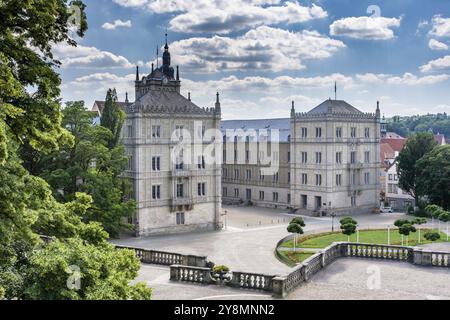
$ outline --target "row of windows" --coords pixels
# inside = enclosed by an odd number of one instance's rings
[[[161,185],[153,185],[152,188],[152,199],[155,200],[160,200],[161,198]],[[207,194],[206,183],[198,183],[197,188],[197,194],[199,197],[206,196]],[[176,197],[179,198],[184,198],[184,184],[177,184],[176,189]]]
[[[150,134],[152,138],[161,138],[162,134],[162,130],[160,125],[154,125],[152,126],[151,127],[151,134]],[[175,126],[175,135],[178,139],[183,138],[183,136],[184,126],[180,125]],[[201,126],[197,127],[197,136],[199,137],[203,137],[205,136],[206,128],[205,126]],[[133,138],[133,126],[128,124],[127,128],[127,132],[126,136],[129,138]]]
[[[279,200],[279,193],[277,192],[272,192],[272,201],[274,202],[278,202]],[[259,200],[262,201],[266,200],[266,195],[265,191],[259,191]],[[251,189],[246,189],[246,197],[247,201],[252,199],[252,194]],[[234,197],[239,199],[240,195],[240,191],[237,187],[234,190]],[[224,187],[223,190],[223,196],[226,197],[228,196],[228,188]],[[287,203],[291,203],[291,196],[289,193],[287,196]]]
[[[335,137],[338,138],[342,138],[343,136],[342,131],[343,133],[342,127],[337,127],[335,133]],[[358,134],[357,129],[356,127],[352,127],[350,131],[350,137],[353,138],[357,138]],[[308,128],[302,126],[301,131],[301,137],[303,138],[307,138],[308,136]],[[315,137],[318,138],[322,138],[322,128],[320,127],[316,127],[315,130]],[[370,133],[370,128],[365,128],[364,131],[364,137],[366,138],[370,138],[371,134]]]

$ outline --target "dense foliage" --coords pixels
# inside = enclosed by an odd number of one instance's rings
[[[77,192],[84,192],[92,196],[94,202],[83,217],[86,222],[95,221],[100,222],[112,237],[118,236],[120,231],[131,226],[127,224],[127,220],[134,212],[135,202],[125,198],[130,189],[128,183],[119,176],[127,166],[127,158],[124,154],[124,147],[120,144],[111,146],[111,141],[115,139],[113,133],[103,126],[93,125],[94,119],[97,115],[85,110],[83,102],[68,102],[63,112],[62,126],[68,130],[74,137],[74,144],[61,146],[59,151],[46,154],[33,152],[33,159],[28,164],[35,174],[43,178],[51,185],[55,198],[64,203],[73,200]],[[29,152],[21,152],[25,155]]]
[[[64,43],[77,45],[69,36],[70,18],[67,0],[8,0],[0,2],[0,221],[0,297],[26,299],[149,299],[152,291],[143,284],[129,285],[130,281],[135,278],[139,262],[132,252],[115,250],[106,242],[108,235],[98,222],[86,222],[85,216],[91,210],[93,198],[83,193],[74,192],[65,203],[58,202],[46,181],[29,173],[24,167],[18,149],[25,148],[43,154],[49,154],[75,145],[76,139],[62,124],[63,116],[59,102],[60,79],[55,70],[59,63],[52,56],[52,44]],[[80,287],[69,289],[67,280],[72,276],[64,269],[68,265],[76,265],[80,270]],[[78,36],[82,36],[88,28],[83,3],[79,1],[71,1],[81,10],[81,20],[77,26]],[[44,244],[39,235],[47,235],[55,238],[50,244]]]
[[[432,134],[430,133],[419,133],[412,136],[408,139],[404,148],[399,154],[397,158],[398,163],[397,166],[397,170],[399,178],[399,187],[415,198],[417,204],[419,203],[420,197],[425,195],[419,184],[419,176],[420,178],[422,168],[417,165],[418,161],[433,149],[437,145]]]
[[[442,114],[432,115],[415,116],[409,117],[395,117],[388,122],[387,127],[387,131],[394,132],[404,137],[407,137],[416,133],[421,132],[425,132],[431,130],[435,134],[442,134],[446,136],[446,137],[450,137],[450,116],[445,113]]]

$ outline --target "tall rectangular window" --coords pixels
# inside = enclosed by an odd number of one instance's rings
[[[161,126],[157,125],[153,125],[155,126],[152,126],[152,137],[155,138],[160,138],[161,136]]]
[[[287,194],[287,203],[290,204],[291,204],[291,194]]]
[[[234,196],[235,198],[239,198],[239,190],[240,189],[236,188],[234,190]]]
[[[308,159],[307,154],[307,152],[303,152],[301,153],[302,163],[305,164],[306,164],[308,160],[307,157]]]
[[[322,162],[322,153],[320,152],[316,152],[316,164],[321,164]]]
[[[128,125],[127,128],[127,137],[132,138],[133,136],[133,127],[132,125]]]
[[[336,130],[336,138],[342,138],[342,129],[341,127],[337,127]]]
[[[184,225],[185,223],[185,214],[184,212],[180,212],[176,214],[176,221],[177,225]]]
[[[357,152],[353,151],[352,150],[350,160],[351,164],[356,164],[356,153]]]
[[[342,184],[342,176],[341,174],[337,174],[336,177],[336,186],[341,186]]]
[[[239,169],[235,169],[234,173],[234,177],[235,179],[239,179]]]
[[[357,134],[357,129],[356,127],[352,127],[351,130],[351,138],[356,138]]]
[[[342,164],[342,152],[337,152],[336,155],[336,163],[338,164]]]
[[[279,196],[278,192],[273,192],[273,202],[278,202]]]
[[[259,200],[263,201],[264,199],[264,195],[265,197],[264,192],[265,191],[260,191],[259,194]]]
[[[246,178],[247,180],[251,180],[251,175],[252,177],[251,172],[251,170],[247,169],[246,172]]]
[[[364,176],[364,180],[365,184],[370,184],[370,173],[365,173]]]
[[[365,128],[365,138],[370,138],[370,128]]]
[[[302,138],[307,138],[308,136],[308,132],[307,128],[304,127],[301,129],[302,133]]]
[[[365,163],[370,163],[370,151],[366,151],[365,154]]]
[[[153,200],[157,200],[161,199],[161,186],[159,185],[156,185],[152,186],[152,198]]]
[[[322,184],[322,175],[318,174],[316,174],[316,186],[321,186]]]
[[[227,193],[228,190],[227,187],[223,187],[222,194],[225,198],[226,197],[228,196]]]
[[[199,156],[198,159],[198,169],[204,169],[206,168],[205,161],[205,157],[203,156]]]
[[[184,198],[184,185],[182,184],[177,184],[177,189],[176,187],[177,194],[177,198]]]
[[[303,185],[307,185],[308,183],[308,178],[307,174],[302,174],[302,183]]]
[[[287,174],[287,178],[289,184],[291,181],[291,173],[289,172]]]
[[[316,138],[321,138],[322,136],[322,129],[321,127],[317,127],[316,130]]]
[[[198,196],[206,196],[206,184],[204,183],[198,183]]]
[[[291,154],[290,150],[287,154],[287,162],[290,163],[291,161]]]
[[[155,171],[160,171],[161,169],[161,159],[158,155],[158,157],[152,157],[152,170]]]

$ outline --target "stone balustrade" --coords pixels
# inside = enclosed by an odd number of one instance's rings
[[[206,257],[190,255],[184,255],[176,253],[172,253],[160,251],[150,250],[140,248],[121,246],[116,246],[116,248],[121,249],[129,249],[135,251],[136,255],[142,263],[152,264],[163,265],[169,266],[174,265],[192,266],[199,267],[207,267],[207,262]]]
[[[201,284],[208,284],[212,283],[211,275],[210,277],[211,270],[210,268],[198,267],[178,265],[170,265],[170,281],[180,281]]]
[[[232,279],[229,284],[229,286],[247,289],[251,289],[268,291],[272,291],[273,286],[272,282],[273,276],[268,275],[251,273],[239,272],[232,272]]]

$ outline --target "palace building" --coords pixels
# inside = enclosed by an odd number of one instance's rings
[[[225,137],[225,149],[233,149],[224,151],[224,160],[222,186],[223,200],[227,203],[249,203],[260,206],[283,208],[287,208],[297,213],[309,215],[330,214],[348,214],[371,211],[379,207],[380,187],[380,110],[378,105],[375,113],[363,113],[344,101],[328,99],[311,111],[297,114],[293,101],[290,118],[283,119],[261,120],[222,121],[223,134],[237,130],[252,133],[243,135],[246,139],[234,139],[234,143],[230,143],[229,137]],[[276,146],[273,139],[263,139],[262,131],[270,136],[272,132],[278,132],[279,142]],[[268,163],[260,159],[270,157],[272,162],[279,170],[267,170]]]
[[[205,163],[204,159],[194,159],[192,154],[182,154],[183,150],[175,151],[181,140],[200,135],[199,143],[190,145],[195,148],[203,146],[203,135],[209,129],[220,129],[221,109],[218,95],[215,107],[209,108],[200,108],[187,98],[180,94],[179,68],[173,69],[168,45],[166,40],[162,66],[152,70],[150,74],[141,77],[137,67],[135,86],[135,102],[124,104],[123,109],[127,115],[122,132],[122,139],[129,158],[129,167],[124,176],[132,181],[133,189],[133,196],[137,203],[137,209],[134,221],[137,236],[184,232],[198,230],[213,230],[222,228],[221,217],[221,165]]]
[[[329,99],[308,112],[297,113],[293,101],[289,118],[278,119],[221,121],[221,106],[218,92],[214,108],[201,108],[180,94],[181,85],[178,67],[173,68],[166,36],[162,67],[152,68],[150,75],[141,76],[137,66],[135,86],[135,102],[128,101],[128,94],[125,102],[119,104],[127,115],[122,131],[122,138],[129,160],[129,166],[123,176],[132,182],[133,190],[132,195],[138,204],[134,221],[137,236],[221,229],[222,202],[228,204],[242,204],[287,209],[291,212],[310,215],[327,214],[349,214],[369,211],[379,207],[381,166],[380,153],[380,110],[378,105],[375,113],[364,113],[344,101]],[[214,161],[205,161],[205,156],[192,150],[203,150],[210,145],[214,146]],[[105,103],[97,100],[92,110],[101,113]],[[218,132],[218,137],[208,135],[209,130]],[[187,151],[179,145],[189,145]]]

